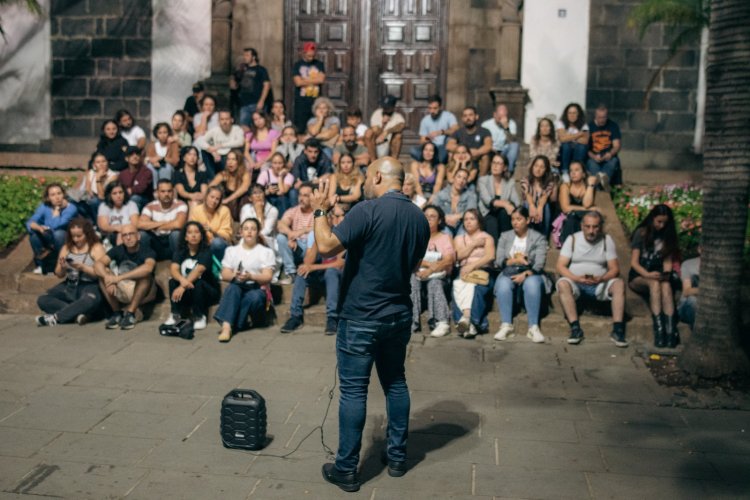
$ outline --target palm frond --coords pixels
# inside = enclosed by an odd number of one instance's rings
[[[701,28],[709,26],[709,0],[646,0],[631,10],[628,21],[629,27],[638,29],[641,39],[649,27],[657,23],[664,23],[667,28],[674,30],[688,27],[695,28],[699,34]]]

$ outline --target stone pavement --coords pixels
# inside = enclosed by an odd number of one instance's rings
[[[471,341],[455,337],[435,339],[415,335],[409,347],[407,373],[412,399],[409,472],[402,478],[389,478],[379,461],[384,429],[384,398],[374,375],[362,456],[362,490],[348,495],[323,481],[319,469],[327,459],[316,431],[288,460],[261,455],[289,453],[323,419],[335,373],[334,338],[323,336],[319,328],[311,327],[283,336],[275,328],[241,333],[228,344],[217,343],[213,326],[190,341],[158,336],[155,321],[144,322],[129,332],[103,330],[102,324],[37,329],[29,315],[0,315],[0,499],[47,498],[225,499],[314,498],[420,499],[435,498],[747,498],[750,484],[750,398],[731,394],[732,409],[704,409],[716,402],[705,395],[656,385],[635,348],[618,349],[602,337],[590,338],[578,347],[568,347],[561,333],[544,345],[534,345],[522,336],[500,344],[487,335]],[[231,388],[255,388],[267,399],[270,445],[261,454],[223,449],[218,433],[220,400]],[[326,444],[337,447],[337,393],[324,427]]]

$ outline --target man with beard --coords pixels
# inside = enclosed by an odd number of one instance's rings
[[[492,137],[490,132],[485,128],[478,126],[478,114],[476,109],[472,106],[467,106],[462,113],[462,119],[463,127],[453,133],[447,142],[446,149],[452,153],[459,144],[467,147],[472,158],[472,162],[478,165],[480,177],[486,175],[489,169],[489,155],[492,151]]]
[[[377,158],[386,156],[399,157],[402,144],[402,133],[406,125],[405,116],[395,111],[397,100],[396,96],[386,95],[380,101],[381,107],[375,110],[372,115],[370,121],[370,129],[365,132],[364,142],[368,149],[368,153],[373,160]]]
[[[160,179],[157,186],[156,195],[157,199],[149,203],[144,207],[137,224],[140,233],[141,245],[151,246],[155,253],[157,260],[166,260],[171,258],[178,249],[180,233],[187,220],[188,208],[185,202],[175,199],[173,185],[169,179]]]
[[[448,158],[448,153],[446,149],[446,140],[459,128],[455,115],[448,111],[442,109],[442,98],[436,94],[428,98],[428,114],[423,117],[420,123],[419,133],[420,139],[420,144],[412,148],[410,152],[411,157],[417,161],[422,161],[421,155],[422,145],[428,142],[432,142],[436,146],[440,163],[446,163]]]
[[[115,121],[118,125],[120,130],[120,135],[127,141],[130,146],[137,146],[142,152],[146,144],[147,138],[143,129],[135,123],[135,121],[131,113],[124,109],[120,109],[115,116]]]
[[[269,111],[272,100],[268,98],[271,91],[271,82],[266,68],[260,65],[257,51],[253,48],[244,48],[243,53],[243,62],[236,69],[234,73],[230,78],[230,89],[237,91],[240,105],[239,116],[239,124],[245,132],[249,131],[253,112],[257,110]]]
[[[365,167],[369,164],[370,158],[367,148],[357,142],[356,131],[354,127],[348,125],[343,128],[341,136],[342,142],[335,147],[333,154],[333,164],[338,165],[341,154],[348,153],[354,157],[356,167]]]
[[[520,145],[517,138],[518,131],[516,121],[508,117],[508,107],[504,104],[499,104],[496,108],[493,117],[483,122],[481,126],[489,131],[492,137],[494,151],[504,154],[508,160],[508,168],[511,174],[514,172],[515,166],[519,153]]]

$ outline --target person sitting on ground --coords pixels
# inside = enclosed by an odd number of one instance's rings
[[[221,203],[229,208],[233,220],[240,221],[239,215],[241,206],[246,202],[251,182],[250,175],[243,164],[243,155],[241,149],[231,149],[226,158],[225,169],[217,174],[207,187],[220,186],[225,194]]]
[[[153,177],[151,172],[142,161],[141,150],[135,146],[128,146],[125,153],[125,158],[128,165],[128,168],[120,172],[118,181],[122,184],[129,196],[130,200],[137,204],[139,211],[149,202],[153,199]]]
[[[508,117],[508,107],[504,104],[500,104],[496,106],[493,117],[481,123],[482,127],[490,132],[492,140],[492,147],[495,152],[501,153],[507,158],[509,171],[513,174],[519,153],[520,147],[517,136],[518,132],[516,121]]]
[[[119,127],[121,136],[127,141],[128,145],[136,147],[142,152],[144,149],[147,141],[147,137],[145,131],[141,127],[137,125],[132,115],[128,110],[120,109],[115,113],[115,120]]]
[[[543,276],[548,246],[546,239],[541,233],[529,228],[529,213],[525,207],[517,207],[512,214],[512,230],[503,232],[497,244],[496,265],[502,271],[495,281],[494,293],[501,316],[501,325],[494,338],[499,341],[506,340],[513,331],[513,310],[518,298],[517,288],[520,288],[528,318],[528,328],[527,337],[535,343],[542,343],[546,340],[539,327],[540,311],[545,288]]]
[[[190,146],[182,149],[178,166],[174,176],[174,186],[179,198],[188,203],[189,209],[203,202],[210,178],[207,171],[199,169],[198,162],[199,154],[197,148],[193,146]]]
[[[571,162],[569,173],[570,181],[560,185],[558,197],[561,213],[552,224],[552,234],[555,245],[560,248],[567,237],[579,231],[582,217],[589,211],[598,209],[594,206],[595,198],[596,177],[588,175],[583,165],[579,162]]]
[[[65,243],[61,249],[54,271],[55,276],[66,279],[37,298],[37,305],[45,314],[36,318],[37,326],[50,326],[75,322],[80,325],[84,324],[97,313],[102,300],[94,267],[95,261],[103,256],[105,252],[90,221],[78,216],[69,223]]]
[[[403,131],[407,125],[404,116],[395,110],[396,108],[397,98],[391,95],[387,95],[380,100],[381,107],[375,110],[370,119],[370,128],[365,134],[364,143],[367,148],[371,161],[386,156],[398,158],[401,150],[403,137]]]
[[[192,134],[194,131],[194,125],[193,123],[194,117],[200,113],[200,103],[205,96],[205,88],[203,82],[195,82],[192,87],[192,94],[186,98],[185,102],[182,109],[186,115],[186,128],[188,132]]]
[[[501,233],[508,231],[512,228],[511,221],[511,214],[520,204],[520,198],[514,180],[511,175],[505,155],[501,153],[494,153],[490,162],[490,174],[480,177],[477,183],[477,188],[479,200],[479,209],[484,219],[486,231],[497,241]]]
[[[218,281],[212,271],[213,267],[213,262],[211,253],[206,242],[206,234],[202,225],[194,221],[188,221],[180,232],[180,242],[177,250],[173,255],[170,267],[169,294],[171,314],[164,325],[174,325],[183,318],[192,318],[194,330],[201,330],[206,328],[208,310],[209,306],[218,303],[221,294]]]
[[[103,295],[113,312],[105,324],[106,329],[118,328],[125,330],[133,329],[138,321],[136,316],[141,305],[153,300],[156,295],[156,286],[154,280],[154,271],[157,257],[151,247],[140,242],[140,235],[135,225],[126,225],[121,232],[122,244],[114,247],[96,261],[94,268],[99,279],[99,285]],[[114,272],[110,267],[114,263]]]
[[[84,175],[80,187],[83,197],[78,204],[78,212],[96,223],[96,218],[100,204],[104,201],[106,188],[108,184],[117,180],[119,174],[109,168],[109,165],[105,155],[99,152],[94,152],[89,162],[88,169]]]
[[[228,342],[231,338],[232,334],[252,326],[257,327],[267,324],[266,293],[261,287],[270,283],[274,273],[276,257],[272,249],[266,246],[260,232],[261,226],[259,220],[250,218],[241,223],[241,241],[236,245],[227,248],[222,263],[221,279],[228,283],[214,317],[221,326],[218,339],[221,342]]]
[[[551,212],[550,203],[557,202],[557,186],[552,175],[549,160],[544,156],[537,156],[532,160],[528,176],[521,180],[521,194],[524,204],[529,209],[531,227],[549,237],[551,225]]]
[[[220,261],[223,257],[226,249],[232,242],[233,237],[232,217],[229,208],[222,204],[223,192],[222,188],[218,186],[213,186],[208,188],[205,199],[203,203],[193,208],[190,212],[189,220],[197,222],[202,225],[206,233],[206,241],[212,254]]]
[[[128,198],[129,196],[123,185],[119,181],[115,181],[107,185],[105,192],[104,203],[100,204],[97,213],[97,225],[102,235],[102,238],[109,241],[110,246],[114,246],[122,244],[121,232],[126,225],[137,225],[139,218],[139,210],[136,204]]]
[[[588,125],[589,131],[588,156],[587,169],[590,174],[597,177],[603,191],[609,191],[610,183],[615,177],[620,168],[620,163],[618,155],[622,145],[621,133],[618,124],[608,118],[608,111],[605,105],[600,104],[595,111],[594,121]]]
[[[654,346],[658,348],[668,347],[673,348],[679,344],[679,335],[675,313],[674,293],[671,282],[673,266],[673,257],[677,251],[677,236],[673,212],[667,205],[661,204],[655,206],[633,232],[631,243],[631,269],[628,277],[630,289],[643,296],[648,296],[653,324]]]
[[[192,145],[192,137],[187,129],[188,125],[186,112],[182,110],[178,110],[173,114],[171,122],[172,134],[169,139],[169,143],[177,143],[178,153],[184,147]]]
[[[431,95],[428,99],[427,113],[420,122],[419,132],[420,140],[420,145],[426,142],[431,142],[436,145],[438,153],[438,162],[445,164],[448,160],[448,153],[445,146],[448,137],[458,130],[459,126],[454,114],[446,110],[442,110],[442,98],[438,95]],[[410,154],[413,159],[419,161],[421,150],[421,146],[416,146],[411,149]]]
[[[321,181],[327,180],[332,172],[332,165],[330,159],[327,155],[321,153],[321,146],[319,141],[313,137],[305,141],[303,154],[300,155],[295,161],[291,172],[295,179],[295,188],[298,192],[302,183],[310,183],[314,186],[319,185]]]
[[[581,296],[599,301],[611,301],[612,308],[613,330],[610,337],[617,347],[627,347],[628,343],[625,337],[624,308],[625,304],[625,285],[619,275],[619,265],[614,240],[603,231],[604,217],[597,211],[590,211],[582,219],[581,230],[567,238],[563,245],[556,266],[556,270],[559,277],[556,286],[565,315],[570,325],[570,335],[567,342],[574,345],[580,344],[584,337],[584,333],[580,325],[576,301]]]
[[[350,153],[345,153],[340,156],[338,167],[335,169],[335,173],[330,178],[330,184],[329,191],[332,197],[331,202],[335,204],[337,201],[352,206],[362,199],[362,187],[364,182],[364,178],[359,168],[355,168],[355,159]]]
[[[420,318],[422,311],[422,295],[426,292],[427,299],[428,323],[432,329],[430,333],[430,337],[442,337],[450,333],[450,310],[449,299],[446,295],[446,290],[449,284],[456,258],[455,251],[451,237],[444,233],[445,223],[445,215],[441,208],[434,205],[426,205],[423,211],[430,227],[430,238],[427,250],[416,272],[412,274],[411,282],[413,313],[412,334],[421,330]]]
[[[446,180],[448,185],[453,183],[454,176],[458,170],[463,169],[469,172],[468,184],[474,185],[472,184],[477,180],[479,172],[477,168],[476,163],[472,161],[471,155],[467,146],[461,144],[457,145],[446,167]]]
[[[324,285],[326,293],[326,326],[324,331],[325,335],[336,335],[338,323],[337,308],[340,284],[345,261],[345,250],[331,257],[324,257],[319,254],[313,231],[307,234],[307,249],[302,263],[298,266],[290,304],[290,317],[280,329],[281,333],[289,333],[302,327],[304,323],[304,311],[303,306],[306,290],[311,287]],[[346,204],[336,203],[328,215],[331,227],[335,227],[343,220],[346,213],[350,207]]]
[[[352,107],[347,110],[346,115],[346,124],[354,128],[357,143],[364,145],[366,133],[368,129],[367,125],[363,123],[363,113],[359,107]]]
[[[435,205],[439,206],[444,212],[447,226],[455,236],[462,228],[461,222],[466,211],[477,208],[477,196],[475,191],[471,189],[467,189],[469,176],[469,172],[461,168],[454,175],[453,183],[442,189],[437,195],[435,199]]]
[[[459,277],[453,280],[453,296],[458,315],[456,328],[459,335],[465,338],[474,338],[477,334],[477,326],[481,326],[482,318],[472,316],[473,309],[472,305],[477,287],[489,288],[491,283],[483,284],[477,283],[477,279],[473,278],[474,274],[482,273],[489,278],[486,268],[495,260],[495,242],[489,234],[483,231],[482,227],[483,223],[481,216],[476,208],[470,208],[463,215],[463,227],[465,232],[455,237],[454,244],[459,271]]]
[[[340,121],[336,114],[336,110],[331,100],[326,97],[318,97],[315,101],[312,108],[313,116],[307,121],[307,133],[310,138],[315,138],[322,144],[324,153],[330,158],[332,158],[333,148],[338,140],[340,129]]]
[[[289,126],[282,129],[280,138],[277,146],[276,151],[282,155],[285,161],[286,167],[290,172],[296,160],[303,152],[304,146],[298,143],[296,131],[293,126]]]
[[[541,155],[547,157],[550,162],[552,168],[553,174],[559,176],[559,171],[560,163],[558,160],[560,149],[560,144],[556,137],[554,124],[551,119],[545,117],[539,120],[535,134],[529,144],[529,157],[534,158]]]
[[[224,169],[226,161],[226,156],[232,148],[242,148],[245,144],[244,134],[241,128],[233,123],[233,119],[229,111],[222,109],[217,113],[218,117],[219,126],[208,130],[204,135],[196,139],[194,145],[201,150],[201,156],[209,177],[212,179],[216,173]]]
[[[159,179],[166,179],[171,181],[174,173],[174,169],[179,161],[179,145],[175,142],[169,142],[172,131],[169,125],[165,122],[161,122],[154,125],[153,133],[155,141],[149,143],[146,149],[145,155],[147,168],[151,171],[154,183],[153,186],[156,190],[156,184]]]
[[[562,114],[561,118],[557,121],[555,125],[557,136],[560,142],[560,151],[561,173],[564,182],[568,181],[568,174],[570,162],[577,161],[582,163],[586,161],[589,141],[589,128],[586,122],[583,110],[579,104],[575,103],[570,103],[566,107]]]
[[[451,135],[446,144],[446,148],[449,153],[454,152],[457,145],[461,144],[467,147],[471,156],[472,161],[478,166],[480,176],[486,175],[489,170],[489,155],[493,150],[492,137],[489,131],[485,128],[478,125],[479,116],[475,107],[471,106],[467,106],[462,113],[462,120],[463,126]]]
[[[33,272],[39,274],[52,271],[52,266],[65,242],[68,224],[78,213],[76,205],[67,200],[65,190],[61,183],[49,183],[45,188],[42,202],[27,221],[26,226],[34,256],[35,268]],[[49,265],[49,269],[44,268]]]
[[[296,192],[293,188],[294,184],[294,177],[289,171],[281,154],[277,152],[272,155],[269,167],[264,168],[261,172],[257,180],[257,185],[261,186],[264,190],[266,200],[278,209],[279,213],[283,213],[294,205],[294,200],[296,200]]]
[[[410,199],[415,205],[421,209],[427,204],[427,200],[423,196],[418,194],[416,190],[416,185],[417,183],[415,177],[410,173],[405,173],[404,180],[402,186],[402,193]]]
[[[276,236],[277,236],[277,224],[279,216],[279,210],[267,200],[262,186],[255,184],[251,189],[250,197],[247,203],[242,207],[239,220],[243,221],[250,218],[257,219],[261,226],[261,235],[269,248],[275,251],[277,259],[277,268],[274,277],[277,278],[281,268],[281,263]]]
[[[213,129],[219,126],[219,120],[218,113],[216,113],[216,101],[214,97],[210,95],[204,95],[202,99],[199,102],[201,111],[193,115],[192,122],[194,130],[193,133],[193,139],[194,141],[205,134],[209,130]]]
[[[272,129],[281,133],[288,127],[293,127],[292,121],[288,119],[286,113],[286,108],[283,100],[275,100],[272,104],[270,116],[270,125]],[[295,132],[295,143],[296,141],[296,130]]]
[[[679,319],[688,325],[693,331],[698,303],[699,289],[699,285],[700,255],[702,248],[698,247],[699,256],[684,261],[681,265],[680,271],[682,283],[682,294],[677,309]]]
[[[188,214],[188,207],[183,201],[176,199],[173,185],[168,179],[160,179],[156,191],[157,199],[151,202],[144,207],[137,224],[140,234],[140,246],[150,246],[154,252],[158,261],[171,259],[179,245],[180,233],[186,222]]]
[[[437,148],[432,142],[425,142],[422,146],[421,156],[420,160],[416,160],[411,162],[411,173],[414,178],[420,180],[416,185],[416,189],[417,193],[427,199],[429,203],[434,203],[437,194],[442,189],[445,178],[445,166],[438,161]]]
[[[273,155],[276,150],[281,133],[271,128],[266,114],[261,111],[256,111],[252,113],[252,120],[249,131],[245,135],[245,144],[244,157],[248,170],[252,172],[253,179],[257,179],[262,168],[267,167],[269,158]]]
[[[332,159],[334,165],[339,165],[340,159],[343,154],[349,154],[354,160],[355,166],[359,169],[366,168],[370,161],[369,154],[366,147],[357,142],[357,138],[355,128],[347,124],[342,130],[341,138],[341,142],[335,146]]]
[[[107,159],[109,168],[115,172],[119,172],[127,168],[127,163],[125,160],[125,151],[128,146],[128,142],[121,135],[117,123],[113,120],[106,120],[102,125],[100,139],[96,147],[96,152],[103,154]]]
[[[311,198],[313,189],[311,184],[302,184],[299,189],[299,204],[285,211],[277,226],[277,237],[278,250],[283,262],[283,269],[287,278],[278,282],[282,284],[292,284],[296,275],[296,266],[301,262],[306,250],[306,235],[312,230],[314,217],[311,205]]]

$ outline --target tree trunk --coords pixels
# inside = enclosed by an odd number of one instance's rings
[[[706,126],[703,179],[704,190],[702,258],[700,272],[699,308],[694,332],[680,360],[683,369],[703,377],[714,378],[735,373],[750,371],[750,364],[741,346],[740,289],[750,186],[750,143],[747,136],[750,131],[750,2],[746,0],[713,0],[711,6],[707,78]]]

